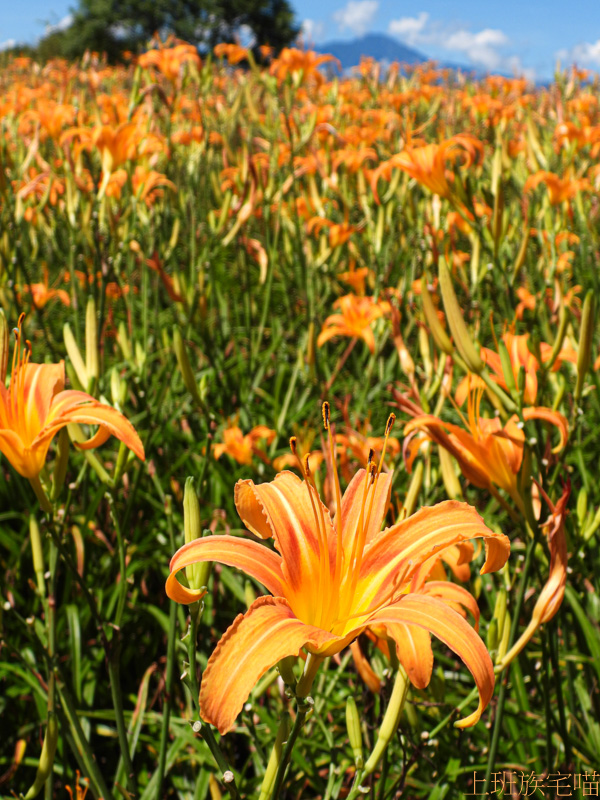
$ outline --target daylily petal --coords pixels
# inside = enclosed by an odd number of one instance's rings
[[[374,605],[388,595],[399,575],[405,570],[402,582],[408,581],[422,563],[448,546],[481,537],[485,539],[486,557],[481,573],[484,574],[501,568],[507,560],[510,550],[510,542],[505,535],[491,531],[474,508],[465,503],[454,501],[445,501],[432,507],[423,508],[405,520],[385,530],[366,548],[361,568],[361,573],[355,597],[355,607],[362,608],[367,603]]]
[[[223,636],[209,660],[203,676],[200,694],[200,706],[203,719],[216,726],[222,735],[230,730],[255,684],[269,668],[286,656],[298,655],[303,646],[308,643],[318,648],[334,637],[326,631],[303,623],[295,617],[286,599],[266,596],[258,598],[244,615],[239,615]]]
[[[427,595],[441,599],[460,613],[462,608],[470,611],[474,619],[474,628],[477,632],[479,628],[480,611],[476,600],[472,594],[464,588],[448,581],[428,581],[423,587],[422,592]]]
[[[21,438],[11,430],[0,430],[0,450],[12,465],[18,473],[27,478],[33,478],[38,475],[43,465],[43,459],[38,469],[37,458],[32,465],[32,456],[31,452],[25,450]]]
[[[479,693],[479,705],[476,711],[459,722],[455,723],[457,727],[464,728],[475,724],[488,704],[493,694],[495,679],[493,667],[490,657],[480,637],[462,617],[443,602],[434,598],[420,595],[406,595],[395,604],[382,609],[374,614],[372,618],[373,623],[378,624],[385,623],[392,638],[398,623],[416,626],[431,633],[442,641],[460,657],[474,677]],[[401,658],[400,646],[397,657]]]
[[[333,544],[334,534],[329,511],[308,487],[307,483],[290,471],[278,474],[272,482],[256,485],[251,480],[239,481],[235,488],[235,504],[242,521],[251,531],[264,538],[270,535],[274,538],[276,547],[283,559],[282,570],[287,582],[294,592],[306,591],[306,587],[311,585],[319,572],[320,550],[319,537],[313,504],[319,517],[319,526],[324,524],[328,545]]]
[[[267,588],[272,594],[281,596],[286,594],[286,588],[281,569],[282,557],[265,546],[244,538],[226,535],[214,535],[197,539],[184,545],[175,553],[170,563],[170,574],[166,583],[166,592],[169,597],[179,603],[188,604],[195,602],[204,594],[199,591],[194,591],[185,587],[177,580],[176,575],[180,570],[195,563],[215,561],[240,569],[255,578]]]
[[[555,453],[564,448],[568,438],[568,421],[561,413],[544,407],[523,408],[523,419],[527,421],[531,419],[538,419],[543,420],[558,428],[560,436],[560,443],[551,451]]]
[[[352,550],[352,546],[355,539],[360,518],[364,495],[366,469],[361,469],[355,475],[349,484],[342,498],[342,505],[341,512],[344,552],[349,559]],[[390,499],[393,473],[380,473],[375,489],[365,542],[370,542],[381,530],[381,525],[386,514]],[[363,525],[366,521],[367,513],[371,502],[372,488],[368,494],[364,512]],[[334,529],[337,521],[337,514],[334,523]]]
[[[25,384],[24,395],[27,399],[24,415],[32,440],[37,435],[44,425],[55,396],[64,389],[65,377],[64,361],[57,364],[38,364],[28,363],[25,368]]]
[[[381,686],[381,681],[370,665],[369,661],[361,650],[358,640],[356,640],[350,644],[350,648],[356,669],[359,675],[370,691],[375,694],[379,693]]]
[[[391,622],[386,624],[388,636],[396,642],[398,659],[406,671],[412,684],[419,689],[423,689],[427,687],[430,681],[433,668],[433,655],[429,631],[415,626]]]
[[[60,428],[72,423],[82,423],[102,426],[108,433],[126,444],[141,460],[145,459],[144,449],[141,441],[134,427],[129,420],[116,409],[112,407],[98,402],[85,393],[71,390],[67,390],[59,393],[54,397],[45,427],[40,432],[33,443],[34,447],[53,438]],[[103,433],[80,445],[82,449],[87,449],[106,440],[107,436]]]

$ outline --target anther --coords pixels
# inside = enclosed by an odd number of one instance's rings
[[[371,447],[369,450],[367,462],[367,469],[370,469],[370,466],[373,461],[374,457],[374,451]]]
[[[291,451],[294,456],[297,456],[297,438],[296,436],[292,436],[289,440],[289,444]]]
[[[385,436],[389,435],[391,431],[396,419],[396,415],[393,413],[391,413],[388,418],[385,429]]]
[[[329,402],[325,401],[322,406],[322,411],[324,427],[325,430],[329,430],[330,426],[330,409]]]
[[[309,463],[310,453],[307,453],[304,457],[304,466],[306,474],[309,478],[311,476],[311,472]]]

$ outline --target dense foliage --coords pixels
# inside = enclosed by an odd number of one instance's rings
[[[514,780],[514,794],[548,796],[580,792],[600,767],[600,658],[598,437],[600,413],[594,296],[598,294],[600,116],[598,82],[577,71],[561,74],[548,89],[494,76],[476,83],[425,66],[406,72],[365,62],[352,78],[326,79],[327,58],[287,48],[263,68],[239,45],[218,46],[212,63],[202,64],[194,47],[172,41],[122,68],[88,54],[78,63],[13,58],[0,73],[0,304],[12,330],[24,311],[22,350],[35,364],[65,362],[69,387],[89,394],[81,409],[112,406],[133,424],[145,448],[145,462],[125,422],[99,450],[79,451],[57,432],[41,475],[29,481],[8,431],[28,437],[40,398],[22,402],[18,364],[8,363],[0,420],[0,793],[26,793],[36,776],[44,739],[55,742],[54,770],[45,783],[45,797],[64,797],[82,774],[95,798],[319,797],[448,798],[499,791],[503,772]],[[333,462],[321,416],[323,399],[331,404],[331,439],[343,489],[373,455],[391,492],[385,525],[420,519],[418,509],[452,499],[471,504],[482,515],[487,543],[510,539],[511,555],[502,569],[480,576],[485,549],[462,542],[429,555],[422,576],[456,588],[450,611],[471,629],[476,618],[497,673],[495,694],[477,725],[460,731],[452,723],[476,710],[477,690],[461,659],[435,638],[432,679],[427,675],[428,633],[397,653],[383,630],[365,626],[355,645],[328,656],[316,675],[309,709],[296,685],[304,663],[298,658],[260,676],[228,735],[198,722],[198,684],[217,643],[235,618],[265,592],[260,582],[226,565],[186,575],[190,586],[209,586],[203,600],[187,608],[165,595],[170,558],[184,542],[184,498],[187,536],[248,535],[233,503],[236,481],[269,482],[282,469],[300,470],[287,445],[291,436],[329,510],[337,507]],[[398,730],[387,720],[391,743],[370,771],[365,769],[391,699],[402,713]],[[417,586],[402,583],[412,562],[403,564],[388,600],[405,602]],[[69,421],[72,442],[94,433],[89,415]],[[405,669],[413,684],[399,702],[396,687]],[[382,439],[391,410],[398,416],[386,447]],[[299,738],[287,750],[289,711]]]

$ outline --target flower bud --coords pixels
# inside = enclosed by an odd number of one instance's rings
[[[45,572],[42,541],[38,522],[34,514],[31,514],[29,521],[30,536],[31,540],[33,566],[37,581],[38,589],[40,596],[45,596],[45,591],[44,572]]]
[[[584,302],[582,313],[577,362],[577,379],[574,397],[577,403],[581,396],[584,382],[591,360],[591,353],[594,329],[595,311],[595,304],[593,290],[589,290],[586,295]]]
[[[97,336],[97,324],[96,307],[94,299],[91,295],[87,300],[86,313],[86,370],[88,377],[87,391],[93,394],[99,375],[98,343]]]
[[[454,468],[454,460],[451,454],[440,446],[439,452],[441,472],[444,485],[448,497],[453,500],[462,499],[462,489],[457,475]]]
[[[452,343],[440,321],[427,286],[426,276],[422,276],[421,281],[421,295],[423,310],[427,324],[436,345],[444,353],[451,355],[453,351],[453,347]]]
[[[65,323],[63,327],[63,337],[66,350],[73,368],[74,368],[77,378],[81,386],[85,391],[89,384],[89,376],[78,346],[69,324]],[[87,324],[86,325],[86,334],[87,332]]]
[[[367,775],[374,771],[385,751],[398,726],[402,710],[408,693],[409,681],[405,670],[400,666],[397,673],[392,694],[381,725],[376,743],[364,767],[365,774]]]
[[[479,374],[482,370],[484,365],[472,341],[453,287],[451,275],[444,259],[439,258],[439,276],[441,292],[448,322],[457,350],[470,371]]]
[[[199,502],[194,487],[194,479],[189,476],[186,480],[184,492],[184,538],[186,544],[197,539],[202,537],[202,533]],[[185,568],[186,575],[190,589],[198,590],[207,584],[212,566],[212,562],[199,562],[191,565]]]
[[[357,769],[361,769],[363,765],[362,735],[361,731],[359,714],[354,697],[350,695],[347,700],[346,707],[346,723],[348,735],[351,747],[353,751],[355,765]]]

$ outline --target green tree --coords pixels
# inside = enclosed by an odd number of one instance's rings
[[[107,53],[110,60],[117,60],[124,50],[139,52],[156,32],[162,35],[173,33],[177,37],[196,44],[201,48],[210,48],[219,41],[232,41],[243,30],[249,32],[256,46],[268,43],[277,51],[293,41],[300,30],[295,23],[293,10],[287,0],[79,0],[79,7],[73,11],[73,21],[64,36],[64,56],[77,57],[87,49]]]

